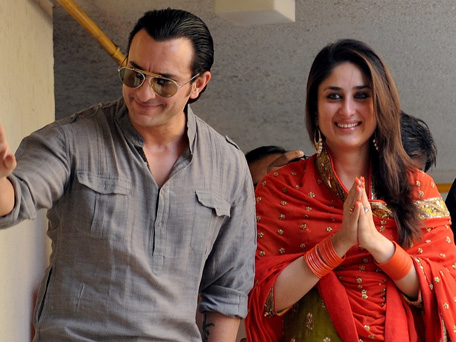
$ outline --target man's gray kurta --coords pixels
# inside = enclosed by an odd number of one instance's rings
[[[12,226],[22,220],[35,218],[37,209],[48,208],[49,235],[53,242],[50,264],[42,281],[35,312],[36,341],[201,341],[195,321],[198,292],[202,293],[201,310],[219,312],[226,315],[244,317],[247,312],[247,295],[253,284],[255,243],[256,236],[253,187],[244,155],[235,145],[217,133],[187,108],[187,133],[190,146],[177,161],[167,182],[160,189],[153,178],[142,151],[143,140],[130,123],[124,101],[120,100],[101,104],[49,125],[24,139],[17,152],[18,166],[10,178],[16,191],[16,203],[12,213],[0,220],[0,227]]]

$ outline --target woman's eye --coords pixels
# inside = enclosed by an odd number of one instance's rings
[[[356,93],[355,96],[356,99],[365,99],[370,97],[370,94],[367,92],[358,92],[360,93]]]
[[[327,98],[333,100],[337,100],[342,98],[342,96],[340,94],[336,93],[331,93],[327,95]]]

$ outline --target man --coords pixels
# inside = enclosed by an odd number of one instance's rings
[[[254,188],[266,174],[283,166],[297,159],[305,158],[304,153],[300,150],[287,151],[283,148],[279,146],[269,145],[258,147],[246,153],[245,155],[254,185]]]
[[[433,137],[427,124],[423,120],[402,111],[401,116],[401,135],[403,147],[412,160],[415,166],[426,173],[431,167],[436,165],[437,149]]]
[[[404,148],[417,168],[425,172],[427,172],[431,167],[436,165],[437,149],[433,137],[427,124],[422,120],[406,113],[402,111],[401,120],[401,129],[402,141]],[[451,226],[452,232],[456,235],[456,207],[456,179],[450,189],[446,197],[445,203],[450,214],[452,222]]]
[[[248,168],[242,153],[235,144],[224,138],[192,113],[188,103],[197,99],[211,78],[210,70],[213,60],[213,42],[206,25],[197,17],[185,11],[168,9],[148,12],[138,21],[129,38],[127,59],[118,71],[123,84],[123,98],[98,105],[51,124],[25,138],[14,157],[10,152],[4,131],[0,128],[0,217],[0,227],[9,227],[25,219],[34,219],[37,209],[48,208],[49,233],[53,247],[50,263],[39,290],[34,318],[36,334],[33,341],[235,341],[240,319],[247,314],[247,295],[253,284],[255,243],[255,222],[253,189]],[[203,314],[203,326],[199,329],[194,319],[199,295],[199,309]]]
[[[454,235],[456,236],[456,178],[453,182],[449,191],[446,198],[445,203],[450,213],[451,218],[452,222],[451,227],[452,230]]]

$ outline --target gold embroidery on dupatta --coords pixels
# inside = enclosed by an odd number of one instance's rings
[[[345,201],[347,194],[344,188],[337,180],[337,178],[332,168],[330,158],[325,148],[323,148],[322,152],[315,158],[316,165],[323,182],[333,193],[343,201]]]
[[[319,173],[322,179],[317,181],[323,183],[339,198],[343,201],[345,201],[347,194],[345,188],[338,181],[331,164],[331,159],[325,147],[318,157],[316,157],[315,162]],[[388,207],[386,203],[382,201],[374,201],[370,202],[372,210],[373,215],[380,218],[391,219],[395,217],[392,212]],[[373,183],[370,184],[371,192],[371,199],[376,199],[377,198]]]
[[[271,317],[276,316],[276,314],[274,306],[274,299],[273,288],[271,288],[271,290],[268,296],[264,306],[264,316],[267,317]]]
[[[435,198],[431,198],[423,200],[416,201],[416,204],[421,211],[420,219],[438,218],[445,217],[450,215],[444,201],[440,196]]]
[[[393,212],[390,210],[385,202],[370,202],[371,207],[373,215],[380,218],[393,219],[394,217]],[[387,223],[386,222],[388,221],[381,221],[382,225]]]

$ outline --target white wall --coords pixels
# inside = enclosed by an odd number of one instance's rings
[[[456,0],[425,1],[421,0],[334,1],[330,0],[296,0],[296,19],[295,23],[246,26],[235,26],[214,13],[214,0],[183,1],[179,0],[105,0],[101,1],[77,0],[78,4],[125,53],[128,33],[136,21],[147,9],[171,7],[181,8],[197,14],[208,24],[215,41],[215,60],[212,70],[212,78],[206,91],[192,107],[197,114],[221,133],[233,139],[244,152],[261,145],[281,145],[287,149],[302,148],[308,155],[315,153],[305,129],[304,118],[306,80],[312,62],[317,52],[326,44],[340,38],[360,39],[370,44],[385,60],[397,82],[403,110],[424,120],[429,125],[438,148],[437,167],[431,169],[431,174],[438,183],[452,182],[456,176],[456,166],[454,133],[456,125],[456,69],[454,65],[456,54],[455,34],[456,30]],[[121,95],[121,85],[117,75],[115,62],[60,6],[56,6],[54,14],[56,105],[57,116],[62,117],[101,101],[111,100]]]
[[[1,77],[0,88],[1,99],[0,104],[0,122],[4,126],[10,146],[14,152],[23,137],[36,129],[53,120],[55,114],[54,99],[52,6],[48,0],[2,0],[0,4],[0,73]],[[45,220],[44,213],[40,213],[38,219],[32,222],[24,222],[17,226],[0,232],[0,341],[25,342],[31,340],[33,332],[31,320],[37,288],[48,259],[48,242],[45,236]]]

